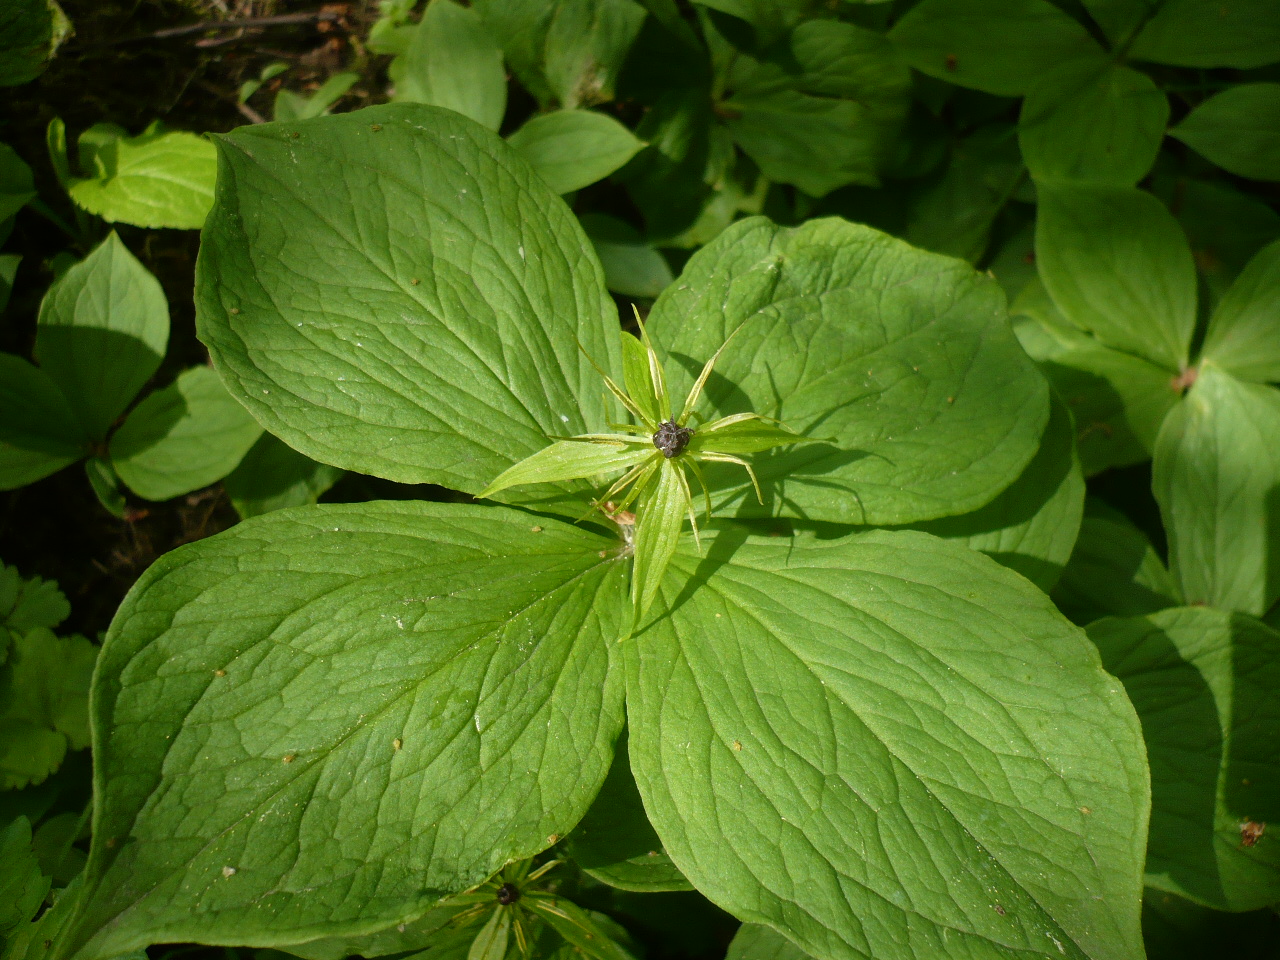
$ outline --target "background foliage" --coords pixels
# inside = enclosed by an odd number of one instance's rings
[[[561,782],[561,816],[525,803],[538,778],[500,766],[482,789],[541,839],[528,849],[485,834],[431,881],[412,922],[298,944],[245,926],[228,940],[216,918],[176,923],[165,902],[138,908],[157,939],[270,943],[313,960],[382,955],[805,956],[776,926],[817,956],[987,956],[1015,916],[1044,915],[1050,936],[1025,948],[1049,957],[1064,927],[1082,956],[1130,956],[1124,892],[1142,872],[1142,942],[1149,957],[1280,957],[1280,712],[1280,500],[1280,5],[1273,0],[946,0],[817,3],[804,0],[393,0],[313,6],[264,0],[114,4],[17,0],[0,13],[0,76],[11,105],[0,133],[0,478],[0,726],[0,930],[7,958],[39,958],[66,923],[90,849],[89,681],[105,630],[128,587],[169,549],[232,528],[198,554],[227,609],[247,568],[282,584],[256,616],[310,603],[344,553],[362,553],[391,598],[405,552],[427,550],[450,576],[488,579],[514,561],[490,543],[528,534],[529,514],[461,505],[547,436],[603,428],[599,383],[572,341],[621,370],[612,324],[638,304],[682,397],[703,361],[762,304],[775,312],[739,337],[706,388],[713,409],[747,408],[821,430],[858,460],[798,448],[755,459],[771,498],[757,505],[741,473],[709,473],[718,512],[782,535],[809,572],[797,587],[770,541],[729,523],[708,536],[709,561],[681,546],[663,595],[673,612],[612,668],[586,640],[539,652],[583,682],[557,732],[602,790]],[[1119,751],[1100,782],[1129,784],[1088,820],[1101,867],[1085,869],[1053,798],[1020,790],[994,741],[977,751],[943,712],[916,730],[926,696],[893,672],[916,648],[879,639],[860,653],[867,675],[823,674],[825,629],[865,616],[870,602],[821,570],[837,555],[874,582],[914,579],[920,590],[876,600],[875,616],[904,636],[937,634],[935,583],[984,599],[948,666],[978,687],[999,679],[984,718],[1010,702],[1053,719],[1054,696],[1080,682],[1078,721],[1122,743],[1130,714],[1114,681],[1083,681],[1094,649],[1137,713],[1151,774],[1150,834],[1132,758]],[[859,853],[859,875],[806,880],[816,899],[784,888],[827,869],[834,855],[806,849],[783,867],[762,869],[751,841],[707,840],[695,815],[734,799],[739,815],[807,817],[805,778],[825,757],[785,752],[778,713],[762,708],[758,737],[780,736],[775,755],[742,758],[731,733],[769,685],[800,691],[821,674],[831,730],[864,757],[977,771],[948,802],[866,794],[910,813],[880,852]],[[843,892],[921,863],[916,882],[946,892],[969,803],[975,824],[992,805],[1027,817],[998,859],[1019,877],[958,898],[981,942],[939,945],[898,917],[918,915]],[[549,519],[519,552],[545,568],[507,632],[580,618],[603,636],[617,630],[599,599],[627,592],[616,564],[586,562],[614,541]],[[397,109],[317,126],[276,127],[387,102],[456,110],[461,177],[441,181],[430,157],[407,171],[395,146]],[[483,270],[515,276],[545,250],[547,271],[518,310],[500,295],[465,307],[478,326],[460,332],[450,319],[477,259],[425,224],[461,212],[503,252]],[[436,384],[482,382],[493,365],[484,325],[518,339],[529,311],[541,318],[560,380],[534,362],[472,394],[488,408],[461,428]],[[477,207],[420,188],[469,184],[565,198],[508,239]],[[238,527],[239,520],[321,500],[348,541],[303,580],[274,564],[279,543],[302,557],[317,530],[293,513]],[[1072,660],[1074,677],[1046,693],[985,646],[1011,620],[1049,646],[1011,658],[1042,673]],[[184,733],[136,675],[111,694],[126,725]],[[394,367],[408,342],[456,336],[468,349],[445,351],[417,382],[364,375]],[[325,374],[263,367],[254,357],[298,350],[290,329],[259,322],[263,312],[303,324]],[[503,493],[508,502],[573,518],[592,490],[575,483]],[[1055,897],[1083,883],[1116,928],[1090,934]],[[341,278],[315,247],[345,244],[348,229],[392,240],[364,247]],[[164,641],[203,671],[217,617]],[[126,619],[104,655],[104,678],[150,641]],[[532,700],[494,721],[515,739],[550,717]],[[121,862],[202,863],[179,845],[130,849]],[[876,402],[850,413],[821,383],[833,373]],[[886,342],[849,345],[829,326],[852,315]],[[666,746],[677,735],[706,746],[678,777]],[[165,559],[147,577],[175,594],[196,589]],[[135,909],[126,870],[97,910]],[[503,867],[485,886],[430,911],[428,900]],[[158,806],[155,834],[181,834],[182,810]],[[387,251],[406,272],[398,289],[378,285]],[[385,729],[401,760],[435,755]],[[426,306],[448,321],[426,334],[408,312]],[[286,745],[264,777],[307,765]],[[1074,763],[1047,732],[1037,759]],[[260,731],[307,707],[286,697]],[[714,598],[681,605],[681,576]],[[352,163],[380,172],[363,186],[340,175]],[[413,235],[395,217],[428,199]],[[155,960],[213,948],[147,946]],[[613,757],[625,687],[631,727]],[[1026,878],[1038,868],[1051,875],[1033,904]],[[466,674],[469,634],[456,633],[457,672]],[[359,743],[334,752],[355,770],[363,761]],[[407,428],[397,404],[430,413]],[[128,798],[98,812],[105,831]],[[273,668],[306,684],[302,663]],[[1037,734],[991,725],[1008,742]],[[947,337],[921,350],[936,322]]]

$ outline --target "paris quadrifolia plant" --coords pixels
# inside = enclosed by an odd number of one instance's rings
[[[625,390],[588,356],[608,390],[639,423],[609,423],[613,433],[593,433],[560,439],[501,473],[479,496],[485,497],[517,485],[587,479],[625,471],[594,503],[590,513],[599,511],[618,523],[634,556],[631,590],[635,622],[648,611],[676,548],[686,515],[700,550],[701,544],[689,473],[701,489],[705,518],[711,519],[712,498],[699,463],[726,463],[739,465],[749,474],[758,502],[765,503],[752,464],[738,456],[808,441],[777,421],[751,412],[732,414],[698,426],[688,426],[698,419],[695,409],[719,356],[743,327],[739,327],[706,362],[677,416],[672,405],[662,365],[637,310],[633,307],[640,338],[624,331],[621,335]]]

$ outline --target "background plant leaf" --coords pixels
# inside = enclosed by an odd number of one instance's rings
[[[507,139],[510,144],[557,193],[562,194],[583,188],[617,171],[644,146],[625,126],[605,114],[587,110],[563,110],[532,118]]]
[[[242,519],[283,508],[313,503],[343,476],[342,470],[314,461],[294,450],[270,434],[264,431],[238,465],[225,479],[224,486],[228,497]]]
[[[80,459],[88,450],[88,440],[64,394],[49,375],[20,357],[0,352],[0,489],[14,489],[36,481]]]
[[[1280,83],[1253,83],[1230,87],[1201,103],[1170,132],[1214,163],[1237,175],[1262,180],[1280,181]]]
[[[188,132],[163,132],[151,129],[136,137],[121,137],[104,144],[95,154],[94,169],[86,179],[73,178],[69,185],[70,196],[79,206],[110,222],[122,222],[144,227],[200,228],[213,201],[216,166],[214,146],[205,139]]]
[[[1039,186],[1038,195],[1036,257],[1039,273],[1058,308],[1072,323],[1095,334],[1104,344],[1141,356],[1176,372],[1185,367],[1196,314],[1196,275],[1186,238],[1168,210],[1150,194],[1131,188],[1057,183]]]
[[[923,0],[901,18],[889,35],[910,65],[925,74],[962,86],[1008,96],[1025,94],[1045,72],[1068,61],[1080,59],[1103,59],[1101,50],[1081,25],[1047,0]]]
[[[726,82],[731,92],[719,107],[731,135],[770,180],[796,185],[810,195],[821,196],[849,183],[878,185],[895,137],[905,120],[909,103],[910,75],[890,44],[878,33],[835,20],[809,20],[799,25],[789,37],[786,66],[738,54]]]
[[[1123,65],[1085,60],[1071,61],[1041,78],[1028,92],[1019,118],[1019,142],[1031,175],[1038,180],[1063,180],[1131,187],[1149,172],[1159,150],[1170,111],[1167,96],[1144,74]]]
[[[630,768],[625,733],[616,744],[613,763],[598,795],[582,820],[566,840],[565,851],[574,862],[592,877],[615,888],[640,892],[655,892],[693,889],[665,853],[660,839],[648,820]]]
[[[153,500],[165,500],[211,484],[232,472],[257,441],[263,429],[227,391],[215,372],[207,367],[196,367],[182,373],[172,385],[152,393],[136,406],[111,439],[109,448],[112,466],[127,486],[140,496]]]
[[[450,0],[430,0],[403,58],[403,71],[397,79],[395,99],[435,105],[453,110],[494,131],[500,127],[506,109],[507,89],[502,50],[476,11]]]
[[[1143,615],[1177,605],[1180,601],[1179,588],[1145,534],[1121,513],[1095,499],[1088,499],[1074,550],[1052,594],[1059,609],[1077,624],[1085,625],[1106,616],[1126,617]]]
[[[1108,468],[1146,462],[1155,448],[1156,438],[1167,413],[1178,402],[1179,392],[1171,372],[1141,357],[1109,347],[1062,319],[1037,279],[1015,304],[1015,330],[1021,343],[1070,408],[1075,424],[1076,442],[1085,475],[1092,476]]]
[[[1106,619],[1092,625],[1088,632],[1101,651],[1106,668],[1123,682],[1141,720],[1151,767],[1152,805],[1147,857],[1147,883],[1217,909],[1246,912],[1273,904],[1280,898],[1280,844],[1266,834],[1248,843],[1242,831],[1248,823],[1280,824],[1280,703],[1273,694],[1280,681],[1280,635],[1248,616],[1202,608],[1178,608],[1129,619]]]
[[[1274,388],[1242,382],[1206,361],[1185,400],[1168,416],[1157,441],[1153,469],[1153,489],[1169,539],[1170,566],[1188,604],[1206,604],[1228,611],[1237,610],[1261,616],[1280,598],[1280,566],[1275,561],[1280,540],[1280,394]]]
[[[81,262],[74,265],[51,287],[41,303],[34,353],[42,368],[62,390],[86,433],[92,438],[101,439],[158,368],[166,350],[169,334],[168,304],[159,283],[130,252],[113,232]]]
[[[1128,50],[1134,59],[1191,67],[1231,67],[1249,69],[1280,61],[1280,20],[1274,0],[1220,0],[1214,3],[1204,3],[1199,0],[1165,0],[1146,23]]]

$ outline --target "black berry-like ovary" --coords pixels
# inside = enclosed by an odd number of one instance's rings
[[[679,426],[671,419],[660,424],[658,430],[653,434],[652,439],[653,445],[668,459],[674,458],[683,452],[694,433],[693,429]]]

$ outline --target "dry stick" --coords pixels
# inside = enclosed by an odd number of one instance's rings
[[[239,18],[217,21],[211,21],[159,30],[145,36],[154,39],[161,39],[209,31],[220,31],[281,25],[302,24],[320,21],[336,21],[341,16],[335,11],[318,11],[313,12],[286,14],[259,17]]]

